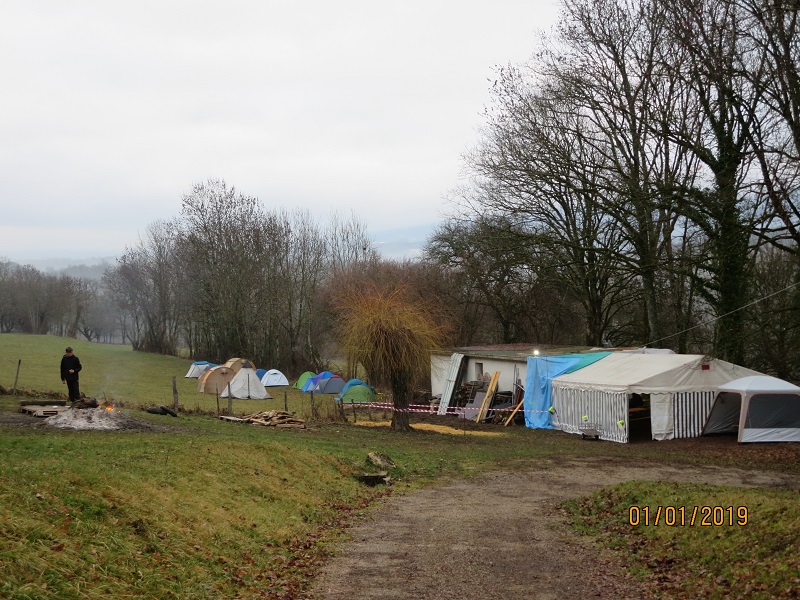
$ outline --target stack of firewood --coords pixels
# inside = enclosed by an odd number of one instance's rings
[[[266,426],[270,426],[278,428],[305,428],[305,421],[292,414],[284,411],[272,410],[252,414],[241,417],[224,416],[220,416],[220,419],[236,422],[249,423],[255,425]]]

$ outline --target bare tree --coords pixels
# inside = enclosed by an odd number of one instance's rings
[[[682,61],[672,61],[666,68],[678,78],[684,94],[696,108],[696,118],[692,121],[674,119],[664,124],[672,141],[693,154],[704,167],[694,187],[686,191],[681,209],[706,234],[711,257],[706,263],[707,283],[700,290],[713,307],[718,317],[716,351],[719,356],[738,363],[744,359],[744,314],[742,310],[748,299],[748,262],[751,255],[751,236],[763,214],[763,205],[754,191],[760,184],[757,169],[753,169],[753,131],[761,113],[762,92],[752,85],[743,74],[745,70],[759,71],[761,58],[746,35],[741,13],[727,0],[673,0],[663,3],[670,20],[668,40],[681,51]]]
[[[641,275],[641,261],[629,239],[631,215],[625,215],[625,224],[621,220],[622,194],[608,182],[614,177],[603,154],[597,150],[598,138],[596,127],[585,116],[585,109],[557,79],[536,80],[534,72],[526,73],[516,69],[503,69],[494,88],[495,103],[487,115],[488,121],[483,144],[467,158],[469,168],[481,178],[474,185],[481,190],[470,204],[473,210],[494,210],[524,224],[530,235],[537,240],[537,264],[549,267],[540,271],[539,284],[548,283],[570,290],[571,296],[583,305],[587,330],[585,337],[589,344],[601,344],[632,289],[630,278]]]
[[[120,307],[129,314],[131,327],[126,329],[126,335],[135,350],[175,355],[179,343],[178,336],[179,327],[177,294],[178,284],[175,267],[175,235],[173,226],[166,222],[155,222],[150,225],[136,247],[129,248],[119,260],[116,267],[108,270],[103,281]]]
[[[18,265],[4,259],[0,261],[0,333],[8,333],[12,332],[19,327],[22,316],[22,309],[16,289],[16,277]]]
[[[541,239],[520,227],[510,217],[489,215],[476,215],[472,221],[460,221],[452,219],[442,224],[429,240],[424,251],[424,259],[463,276],[458,293],[470,297],[473,304],[483,307],[482,341],[510,343],[534,340],[545,343],[555,341],[550,338],[552,331],[559,330],[560,341],[567,341],[575,328],[575,319],[565,319],[562,304],[557,301],[560,291],[548,275],[545,263],[537,255],[536,241]]]

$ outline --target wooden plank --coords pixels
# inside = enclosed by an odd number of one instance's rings
[[[476,419],[476,422],[480,423],[486,411],[491,404],[491,402],[497,389],[500,373],[500,371],[495,371],[492,376],[485,396],[482,403]]]
[[[510,415],[506,421],[505,420],[504,426],[508,426],[512,421],[517,412],[521,409],[524,403],[524,390],[519,384],[515,384],[515,396],[520,396],[520,391],[522,394],[518,402]]]

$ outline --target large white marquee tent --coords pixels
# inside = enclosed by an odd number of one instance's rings
[[[630,423],[629,403],[633,394],[650,395],[650,422],[653,438],[659,440],[699,436],[709,416],[717,388],[733,380],[760,373],[728,362],[699,355],[612,353],[576,371],[551,378],[553,425],[566,432],[581,434],[590,423],[600,432],[600,439],[626,443],[629,439]],[[528,359],[539,360],[546,357]]]

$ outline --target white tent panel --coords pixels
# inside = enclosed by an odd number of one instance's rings
[[[254,369],[248,367],[244,367],[239,370],[220,395],[220,397],[229,397],[240,399],[266,399],[271,398],[266,389],[257,375]]]
[[[777,428],[773,429],[749,429],[742,431],[739,441],[743,442],[796,442],[800,441],[800,428]]]
[[[673,394],[652,394],[650,399],[651,401],[651,427],[653,440],[665,440],[674,438],[674,424],[675,420],[674,416],[673,403]]]
[[[744,377],[739,379],[733,380],[719,386],[718,391],[723,392],[746,393],[750,394],[755,393],[761,393],[784,392],[795,393],[800,392],[800,387],[775,377],[759,374],[757,375]]]

